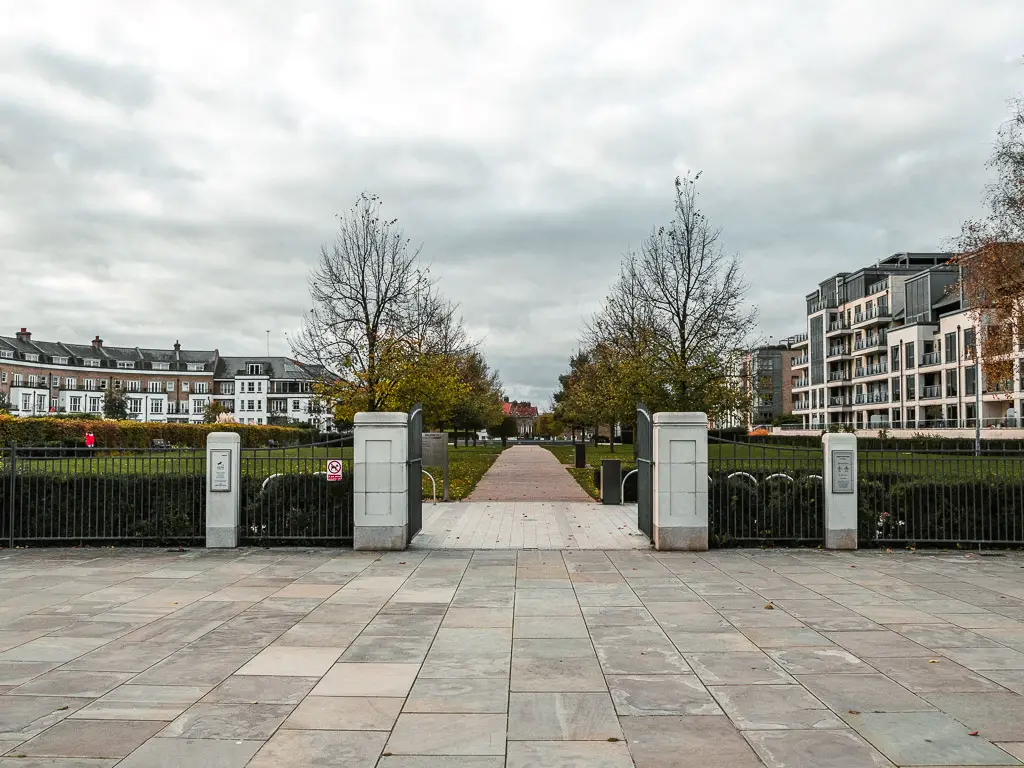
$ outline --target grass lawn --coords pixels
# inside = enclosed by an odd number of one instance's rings
[[[455,448],[450,445],[448,450],[449,462],[449,499],[453,501],[462,500],[468,496],[502,451],[501,444],[484,444],[473,447],[462,446]],[[443,470],[439,467],[423,467],[436,479],[438,499],[443,498],[442,482]],[[433,489],[429,478],[423,475],[423,500],[432,499]]]
[[[206,473],[205,451],[196,449],[164,451],[127,451],[118,453],[55,458],[17,458],[18,473],[49,474],[64,476],[157,474],[201,475]],[[353,459],[353,447],[258,449],[254,452],[243,448],[241,469],[244,476],[264,477],[274,474],[299,474],[325,472],[327,458]],[[502,450],[500,444],[488,444],[475,447],[449,447],[449,496],[451,500],[460,500],[468,496]],[[425,467],[436,479],[439,498],[443,493],[441,469]],[[425,474],[422,478],[424,499],[432,499],[432,485]],[[7,454],[0,454],[0,472],[8,472]],[[345,472],[351,471],[351,463],[346,463]]]
[[[637,468],[634,460],[632,444],[616,444],[614,453],[608,444],[600,444],[596,447],[588,442],[586,449],[586,468],[577,469],[575,465],[575,447],[571,445],[562,445],[542,446],[553,454],[562,464],[567,466],[567,470],[577,482],[592,498],[599,499],[600,495],[594,481],[594,471],[600,469],[602,460],[606,458],[621,460],[623,470],[627,472]]]

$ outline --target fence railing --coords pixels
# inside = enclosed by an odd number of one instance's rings
[[[242,503],[239,538],[242,544],[302,543],[343,545],[352,543],[354,525],[353,508],[353,465],[351,455],[340,442],[309,444],[298,448],[246,448],[241,451],[243,474]],[[342,469],[342,480],[328,480],[328,461],[340,461]]]
[[[0,546],[83,543],[204,544],[206,528],[206,457],[204,449],[92,448],[10,446],[0,449]],[[277,448],[247,448],[241,450],[241,544],[351,544],[353,533],[353,491],[351,439]],[[340,461],[343,473],[340,480],[327,480],[328,461]]]
[[[709,543],[718,547],[742,544],[818,544],[824,539],[824,491],[822,483],[823,463],[821,447],[778,446],[753,442],[739,443],[709,437]]]
[[[0,541],[7,545],[42,543],[101,542],[196,543],[205,539],[206,471],[205,452],[191,449],[154,451],[129,448],[98,451],[86,448],[12,446],[0,450]]]
[[[973,448],[962,444],[947,446],[936,444],[909,451],[896,445],[860,452],[859,498],[860,540],[862,545],[932,545],[953,546],[1024,545],[1024,446],[1018,441],[992,441],[992,445],[983,445],[980,455],[975,455]]]

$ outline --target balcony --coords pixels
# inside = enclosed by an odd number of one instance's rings
[[[830,296],[829,298],[808,303],[808,315],[812,315],[824,310],[836,307],[836,300]]]
[[[826,332],[827,336],[848,334],[852,332],[851,327],[844,319],[829,322]]]
[[[829,397],[829,408],[848,408],[853,406],[853,398],[850,396],[839,396],[835,397]]]
[[[880,293],[888,289],[889,285],[889,280],[887,277],[868,286],[866,290],[866,295],[871,296],[875,294]]]
[[[942,358],[941,353],[937,351],[922,354],[920,361],[920,366],[923,367],[937,365],[942,362]]]
[[[932,386],[924,386],[921,390],[921,400],[930,399],[938,399],[942,397],[942,385],[934,385]]]
[[[861,378],[886,374],[888,373],[888,367],[887,363],[879,363],[857,368],[855,371],[855,378]]]
[[[795,348],[805,346],[807,345],[809,337],[807,333],[800,333],[789,337],[788,341],[791,348]]]
[[[836,371],[829,374],[828,379],[829,383],[838,382],[849,382],[851,378],[849,373],[845,371]]]
[[[865,336],[855,342],[854,347],[855,350],[863,350],[886,346],[887,342],[887,337],[883,334],[872,336]]]
[[[870,404],[881,404],[889,402],[889,397],[887,392],[872,392],[868,393],[863,393],[855,396],[855,401],[857,405]]]
[[[793,405],[793,411],[804,411],[809,410],[810,405],[808,401],[795,401]]]
[[[827,356],[828,358],[845,357],[851,357],[851,351],[849,348],[842,346],[832,346],[834,347],[829,347]]]
[[[888,323],[891,319],[890,308],[886,305],[879,305],[854,315],[852,326],[884,324]]]
[[[809,355],[805,355],[801,357],[793,358],[791,362],[791,368],[797,368],[804,367],[809,365]]]
[[[801,389],[806,388],[810,386],[810,382],[809,378],[801,378],[793,381],[792,387],[795,391],[795,389]]]

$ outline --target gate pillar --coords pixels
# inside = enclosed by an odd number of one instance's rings
[[[662,412],[653,415],[653,505],[653,542],[656,549],[700,551],[708,549],[708,422],[706,414],[689,412]]]
[[[234,548],[238,546],[241,503],[241,441],[238,432],[213,432],[207,435],[206,462],[207,477],[206,482],[206,548]]]
[[[354,521],[353,546],[355,550],[404,550],[408,542],[408,473],[407,469],[408,447],[408,415],[400,412],[365,412],[354,415],[354,492],[353,503]]]
[[[824,465],[824,495],[825,549],[852,550],[858,548],[858,527],[857,523],[858,505],[857,483],[858,473],[857,438],[854,434],[834,433],[825,433],[823,437]]]

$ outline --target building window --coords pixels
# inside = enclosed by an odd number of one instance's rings
[[[107,389],[108,384],[108,380],[106,379],[101,379],[99,383],[99,387],[102,391],[103,390]]]
[[[13,359],[14,355],[13,351],[9,350],[0,350],[0,358]]]
[[[966,328],[963,332],[964,358],[973,358],[975,354],[976,333],[974,328]]]
[[[892,397],[893,401],[899,401],[900,397],[900,377],[893,377],[891,380],[891,387]]]
[[[162,390],[161,382],[157,381],[149,381],[148,384],[148,391],[151,393],[160,393]]]
[[[96,390],[97,384],[96,379],[84,379],[84,388],[87,390]]]
[[[79,396],[69,397],[69,410],[72,412],[80,412],[81,410],[82,398]]]
[[[900,354],[898,346],[891,346],[891,371],[898,371],[900,362]]]
[[[260,417],[256,419],[256,423],[261,425],[263,424],[263,420],[262,417]]]
[[[166,384],[165,389],[167,393],[173,393],[175,388],[174,382],[170,381],[167,381]]]
[[[205,364],[201,363],[187,363],[187,370],[191,372],[197,372],[205,370]]]
[[[166,362],[155,362],[151,365],[153,370],[166,371],[170,371],[170,363]]]
[[[958,378],[956,370],[946,370],[946,396],[956,396],[958,387]]]
[[[183,381],[180,386],[181,392],[189,392],[189,382],[185,381]]]
[[[255,382],[251,381],[250,381],[248,382],[247,383],[247,392],[251,393],[255,392]]]
[[[14,373],[13,376],[12,386],[17,387],[21,387],[23,384],[23,375],[20,373]]]
[[[51,398],[50,403],[50,411],[56,411],[58,406],[58,402],[57,398]],[[44,403],[45,405],[45,400],[41,395],[40,400],[40,410],[42,410]]]
[[[915,387],[916,381],[916,375],[906,376],[906,400],[916,400],[916,395]]]
[[[262,364],[254,363],[249,363],[247,366],[248,375],[262,375]]]
[[[296,411],[300,410],[300,401],[298,400],[293,400],[292,403],[292,410]]]
[[[83,358],[83,364],[87,367],[100,367],[101,363],[100,359],[92,358]]]
[[[65,377],[64,382],[64,389],[75,389],[77,383],[76,378],[72,377]]]
[[[54,364],[67,365],[69,359],[66,357],[55,357],[52,359]]]
[[[38,378],[35,374],[29,374],[28,377],[28,386],[34,388],[37,386]]]
[[[225,395],[234,395],[234,382],[221,382],[219,385],[220,394]]]
[[[136,380],[129,380],[126,382],[127,386],[127,390],[131,392],[136,392],[140,391],[140,382]]]
[[[153,414],[163,414],[163,399],[155,399],[150,401],[150,412]]]
[[[8,373],[5,371],[1,372],[0,373],[0,383],[7,383],[8,377]]]
[[[255,401],[251,400],[248,401],[248,406],[247,410],[252,411],[256,410],[255,405]]]
[[[129,398],[128,400],[129,412],[135,414],[140,414],[142,411],[142,400],[137,398]]]
[[[945,362],[949,363],[956,362],[957,358],[956,339],[956,332],[952,332],[945,334]]]
[[[93,413],[97,413],[102,411],[102,404],[101,398],[97,397],[90,397],[89,400],[89,411]]]
[[[964,370],[965,395],[975,395],[977,391],[977,370],[975,366]]]
[[[22,410],[27,412],[32,410],[32,396],[29,394],[22,394]]]
[[[38,362],[40,358],[39,354],[30,353],[26,353],[24,357],[26,361],[34,362]]]
[[[209,391],[209,386],[208,382],[196,382],[193,388],[193,392],[200,394],[207,394]]]
[[[916,366],[915,356],[915,342],[907,342],[905,346],[905,369],[912,369]]]
[[[135,361],[119,360],[117,363],[117,368],[122,369],[135,369]]]

